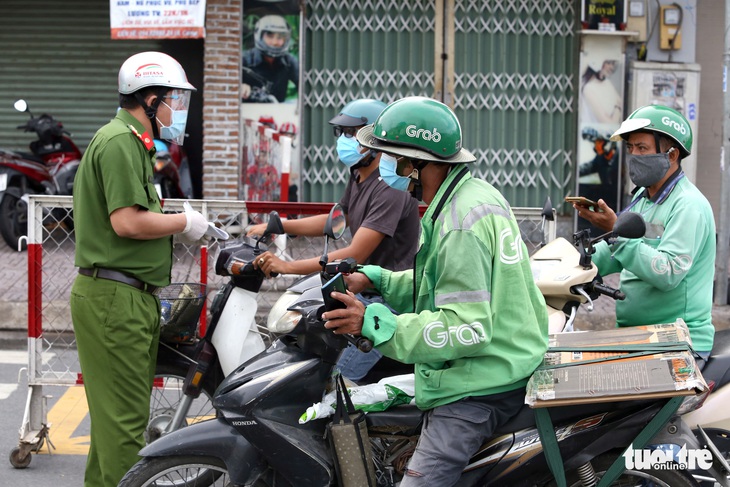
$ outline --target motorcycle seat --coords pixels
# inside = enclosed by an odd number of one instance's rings
[[[373,412],[369,413],[365,416],[368,427],[382,428],[396,426],[400,429],[409,429],[418,427],[422,420],[423,412],[414,405],[402,405],[380,412]]]
[[[713,348],[709,359],[702,371],[703,376],[707,382],[714,381],[716,389],[730,382],[730,330],[720,330],[715,335]]]
[[[595,403],[571,406],[567,406],[553,407],[549,408],[550,416],[554,425],[564,421],[573,420],[589,417],[596,414],[615,410],[620,408],[626,403],[612,402],[606,403]],[[536,427],[534,410],[527,405],[523,405],[519,412],[508,422],[497,428],[494,435],[502,435],[519,431],[524,429]]]

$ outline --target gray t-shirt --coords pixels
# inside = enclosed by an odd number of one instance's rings
[[[361,226],[382,233],[385,237],[366,262],[358,262],[358,264],[370,264],[377,265],[389,270],[398,271],[412,268],[415,255],[417,251],[420,226],[419,213],[417,201],[407,192],[393,189],[380,179],[379,169],[376,169],[366,180],[358,183],[358,172],[349,180],[344,194],[339,203],[347,215],[350,231],[354,235]]]

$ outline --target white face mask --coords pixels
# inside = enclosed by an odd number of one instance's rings
[[[187,90],[174,89],[160,101],[170,110],[170,118],[171,122],[169,126],[164,125],[156,116],[156,120],[160,123],[160,138],[167,141],[182,145],[184,141],[187,118],[191,92]],[[164,100],[170,100],[169,104]]]
[[[188,114],[188,110],[174,110],[170,107],[171,114],[171,126],[166,126],[157,118],[160,123],[160,138],[167,141],[182,145],[184,141],[186,124]],[[169,107],[170,106],[162,102],[162,103]]]

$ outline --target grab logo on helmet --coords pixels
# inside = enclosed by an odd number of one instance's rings
[[[441,139],[441,135],[435,127],[432,131],[425,129],[420,129],[415,126],[417,125],[408,125],[406,128],[406,135],[412,138],[421,138],[427,141],[439,142]]]
[[[675,130],[683,135],[687,135],[687,130],[684,124],[675,121],[664,115],[661,120],[664,125],[671,127]]]

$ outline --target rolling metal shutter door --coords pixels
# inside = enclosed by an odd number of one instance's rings
[[[302,123],[303,127],[302,193],[305,201],[337,201],[343,191],[350,172],[337,161],[334,138],[327,122],[348,101],[361,97],[379,98],[387,103],[407,95],[443,96],[445,102],[453,107],[462,124],[465,148],[474,152],[479,161],[471,167],[474,174],[488,181],[502,191],[512,206],[542,207],[548,195],[557,206],[574,185],[576,39],[574,35],[576,17],[574,0],[557,0],[553,2],[446,0],[361,0],[356,9],[338,0],[308,0],[304,26]],[[434,51],[447,53],[446,62],[452,63],[453,79],[448,79],[449,68],[441,70],[434,60]],[[435,18],[441,14],[444,19],[443,35]]]
[[[16,112],[13,108],[13,102],[20,98],[26,99],[34,115],[49,113],[62,122],[81,149],[85,149],[97,129],[113,117],[118,104],[116,92],[119,65],[131,54],[145,50],[160,50],[159,41],[112,41],[110,37],[109,16],[109,2],[105,0],[1,0],[0,5],[0,109],[0,147],[27,151],[29,142],[34,139],[34,134],[23,133],[15,127],[25,122],[27,115]]]

